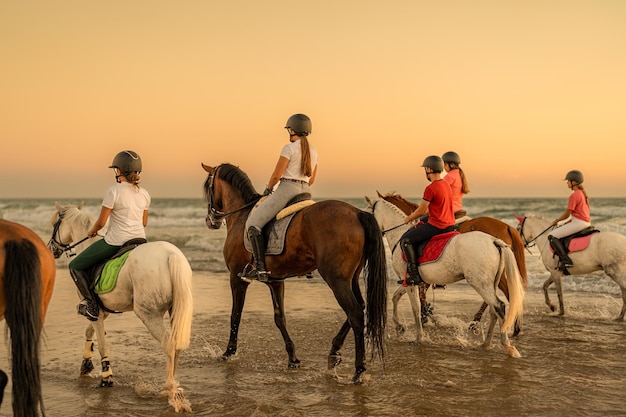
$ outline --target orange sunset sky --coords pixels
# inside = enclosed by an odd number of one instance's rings
[[[313,189],[314,197],[360,197],[393,190],[407,196],[420,196],[426,184],[421,163],[426,156],[452,150],[459,152],[472,191],[468,197],[566,197],[570,192],[562,180],[569,169],[582,169],[590,197],[626,197],[626,41],[626,2],[620,0],[436,1],[319,0],[302,2],[276,0],[256,1],[183,0],[31,1],[0,2],[0,137],[2,149],[0,168],[0,198],[100,198],[115,179],[107,167],[117,152],[128,148],[141,154],[144,163],[143,184],[154,198],[201,197],[205,173],[199,165],[228,162],[241,166],[261,192],[288,137],[282,126],[292,113],[306,113],[314,121],[311,142],[320,153],[318,180]]]

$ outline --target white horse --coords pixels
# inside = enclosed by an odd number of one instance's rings
[[[626,236],[616,232],[605,231],[591,235],[588,247],[582,250],[568,253],[573,263],[573,267],[567,269],[573,275],[585,274],[601,270],[614,280],[621,288],[623,303],[622,308],[616,320],[623,321],[626,310]],[[548,240],[549,232],[554,228],[550,221],[537,216],[517,217],[519,223],[517,228],[527,248],[536,242],[545,268],[550,272],[550,276],[543,285],[545,300],[551,311],[556,311],[556,307],[551,303],[548,293],[548,286],[554,281],[559,301],[559,315],[564,315],[564,307],[562,291],[562,284],[563,272],[557,269],[558,256],[554,257]]]
[[[443,253],[437,261],[419,265],[420,276],[427,282],[441,285],[445,285],[464,279],[472,286],[490,307],[491,322],[484,344],[486,348],[490,344],[496,320],[500,319],[500,340],[508,355],[516,358],[521,356],[515,347],[510,344],[508,333],[518,317],[521,323],[523,313],[524,291],[520,274],[512,251],[508,245],[501,240],[485,233],[476,231],[460,234],[452,238]],[[399,277],[404,277],[406,270],[406,263],[402,258],[402,251],[395,248],[402,235],[412,226],[402,224],[406,215],[394,205],[384,200],[371,201],[368,198],[369,208],[377,220],[392,250],[392,265]],[[417,341],[421,340],[423,333],[421,317],[421,308],[416,286],[409,286],[407,293],[410,299],[417,330]],[[499,280],[505,270],[509,283],[509,306],[507,311],[505,304],[496,293]]]
[[[175,378],[176,369],[181,351],[189,347],[193,311],[192,290],[192,270],[184,254],[175,246],[168,242],[160,241],[143,244],[132,250],[120,271],[116,286],[112,291],[99,295],[102,302],[109,310],[120,312],[134,311],[161,346],[166,356],[166,379],[161,394],[168,397],[168,401],[177,412],[184,411],[191,412],[191,408]],[[86,239],[87,233],[95,219],[81,210],[82,204],[78,206],[73,205],[61,206],[57,203],[53,218],[54,230],[49,246],[56,258],[75,247],[77,254],[99,238]],[[98,320],[89,324],[86,330],[86,339],[80,375],[89,374],[93,369],[92,358],[94,330],[96,335],[102,366],[101,388],[111,386],[113,382],[105,333],[104,320],[110,314],[101,309]],[[170,325],[168,330],[164,324],[164,314],[169,311]],[[70,245],[83,239],[84,243]]]

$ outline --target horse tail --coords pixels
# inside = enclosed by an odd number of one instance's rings
[[[504,319],[501,331],[507,332],[515,325],[516,319],[521,326],[523,314],[523,307],[525,294],[521,276],[517,266],[517,262],[512,250],[509,245],[498,239],[494,242],[500,248],[501,258],[504,262],[505,272],[507,278],[509,294],[509,307]]]
[[[372,214],[360,210],[358,217],[365,231],[365,238],[364,255],[365,267],[364,271],[367,283],[366,328],[366,337],[370,343],[372,358],[377,355],[384,361],[384,346],[387,311],[387,265],[382,233],[376,220]]]
[[[519,270],[524,288],[527,288],[528,281],[527,274],[526,264],[525,259],[524,244],[520,235],[514,228],[508,226],[507,231],[510,237],[512,242],[511,247],[517,263],[518,269]]]
[[[41,313],[42,282],[41,275],[41,264],[38,251],[35,245],[29,240],[25,239],[21,241],[12,240],[5,242],[5,267],[4,274],[5,318],[10,331],[12,359],[13,401],[13,413],[17,416],[38,416],[38,406],[45,416],[41,388],[40,365],[39,351],[42,326]]]
[[[179,250],[169,256],[168,262],[172,281],[173,295],[172,307],[170,311],[170,317],[171,331],[168,343],[169,349],[182,350],[188,348],[190,343],[191,331],[191,327],[193,312],[192,275],[192,270],[185,256]]]

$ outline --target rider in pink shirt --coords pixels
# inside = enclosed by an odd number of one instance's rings
[[[590,226],[590,211],[588,201],[588,197],[582,185],[584,179],[581,171],[573,170],[567,173],[565,179],[569,188],[573,191],[569,198],[567,208],[564,213],[552,222],[553,227],[561,221],[568,219],[570,220],[553,230],[549,235],[550,243],[555,252],[559,255],[561,262],[560,267],[567,268],[572,266],[572,262],[566,252],[565,248],[559,239],[576,233]]]
[[[463,210],[462,199],[465,194],[469,193],[469,187],[464,172],[459,166],[461,162],[460,157],[456,152],[450,151],[442,154],[442,159],[444,163],[444,168],[447,174],[443,178],[450,186],[452,191],[453,203],[453,209],[456,219],[465,216],[466,212]]]

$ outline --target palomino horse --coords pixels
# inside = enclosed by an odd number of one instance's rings
[[[161,393],[166,397],[176,412],[192,410],[175,378],[176,369],[181,351],[189,346],[193,311],[192,290],[192,270],[184,254],[176,247],[168,242],[160,241],[143,244],[133,249],[119,272],[117,283],[114,289],[98,296],[109,311],[122,312],[134,311],[160,345],[166,355],[166,380]],[[54,231],[48,245],[57,258],[75,248],[78,253],[101,237],[84,239],[95,219],[81,210],[82,202],[80,206],[71,205],[61,206],[56,203],[56,211],[53,217]],[[88,324],[86,331],[86,340],[81,369],[81,374],[88,374],[93,370],[92,357],[94,330],[96,335],[102,366],[101,388],[111,386],[113,382],[104,322],[109,313],[101,308],[99,319]],[[165,312],[169,313],[170,329],[166,328],[163,320]]]
[[[344,202],[329,200],[308,206],[295,214],[287,231],[285,249],[280,255],[266,257],[266,265],[272,277],[268,282],[274,306],[274,320],[283,337],[289,359],[288,366],[292,368],[298,367],[300,362],[296,356],[294,344],[287,331],[284,310],[284,278],[303,275],[316,269],[332,290],[338,302],[347,315],[347,319],[333,340],[328,359],[329,370],[341,362],[340,350],[351,327],[355,340],[355,366],[354,383],[362,383],[365,370],[365,338],[369,340],[372,358],[377,354],[384,360],[384,333],[386,318],[386,291],[387,275],[384,245],[379,227],[372,215]],[[261,197],[255,190],[248,176],[236,166],[225,164],[214,167],[201,164],[208,175],[204,185],[205,196],[208,203],[207,226],[212,229],[220,228],[224,219],[228,228],[223,253],[229,271],[232,296],[231,328],[228,346],[222,357],[226,360],[236,353],[238,332],[248,284],[237,275],[251,259],[244,246],[244,234],[245,222],[253,206]],[[367,281],[366,303],[361,293],[358,277],[364,268]],[[367,323],[365,323],[364,308],[366,312]]]
[[[54,258],[40,237],[33,231],[20,224],[0,219],[0,289],[0,320],[5,318],[9,329],[12,371],[13,415],[18,416],[35,417],[40,414],[45,415],[41,388],[39,351],[41,331],[54,286],[56,271]],[[8,381],[6,374],[0,370],[0,405],[2,402],[4,389]]]
[[[520,273],[524,287],[527,288],[527,273],[523,241],[516,229],[497,219],[489,217],[478,217],[473,219],[465,220],[459,224],[457,230],[461,233],[465,233],[471,231],[481,231],[491,235],[502,240],[510,246],[516,259],[518,269]],[[395,205],[407,215],[413,212],[419,206],[412,202],[397,194],[389,193],[383,196],[377,191],[379,197]],[[397,329],[403,329],[402,323],[400,324],[397,313],[397,306],[400,299],[406,291],[405,287],[400,286],[395,292],[393,298],[393,319]],[[498,285],[508,299],[508,287],[506,274],[504,274],[500,280]],[[475,322],[480,321],[487,306],[484,302],[474,317]],[[420,285],[420,299],[423,305],[425,301],[425,295],[428,285]],[[513,332],[513,336],[518,335],[521,330],[520,325],[517,321]]]
[[[501,240],[482,232],[469,232],[453,236],[437,261],[419,264],[420,274],[425,281],[434,284],[445,285],[464,279],[472,286],[490,307],[491,321],[484,344],[486,348],[490,343],[496,321],[500,319],[500,342],[510,357],[520,357],[519,351],[509,343],[508,331],[523,313],[524,289],[513,252],[508,245]],[[386,231],[385,235],[390,247],[395,247],[402,236],[411,226],[402,223],[405,215],[398,207],[384,200],[370,201],[370,209],[382,229]],[[419,297],[415,297],[415,286],[410,286],[408,292],[416,319],[417,341],[420,341],[423,335]],[[505,271],[509,281],[509,306],[507,310],[504,302],[500,300],[496,292],[498,283]],[[402,258],[402,251],[393,251],[392,265],[398,276],[404,276],[406,269],[406,263]]]
[[[621,310],[616,320],[623,321],[626,310],[626,236],[616,232],[605,231],[592,234],[588,245],[585,249],[568,253],[574,266],[567,269],[571,275],[580,275],[602,270],[618,284],[621,290],[623,302]],[[559,301],[559,315],[564,315],[564,307],[562,291],[562,284],[563,272],[557,268],[559,258],[553,255],[548,238],[549,232],[554,228],[550,221],[536,216],[521,217],[516,216],[519,222],[518,230],[524,241],[527,248],[536,242],[543,264],[550,274],[543,286],[545,302],[553,312],[556,308],[549,299],[548,290],[549,285],[554,282]]]

